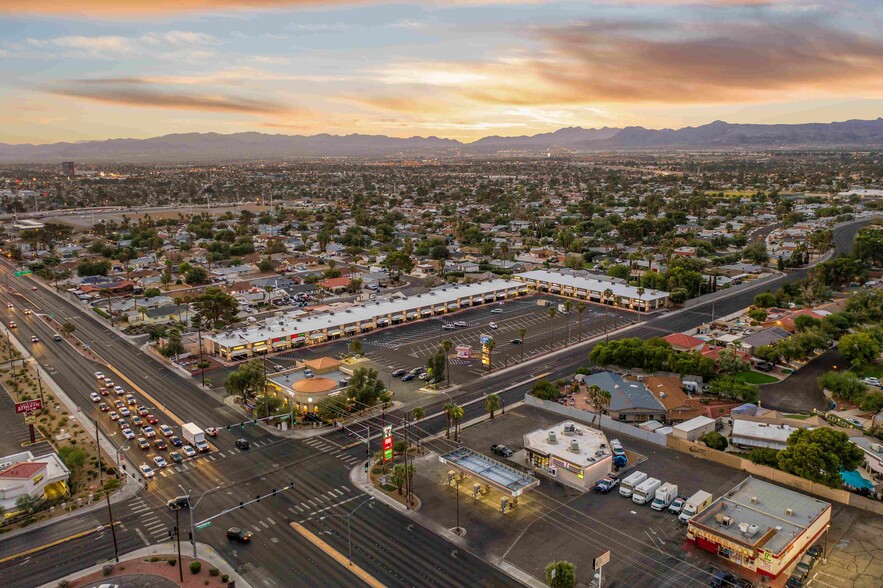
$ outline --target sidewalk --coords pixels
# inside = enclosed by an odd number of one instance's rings
[[[127,570],[131,570],[130,574],[138,574],[136,567],[131,565],[139,560],[148,559],[154,556],[173,557],[177,558],[177,547],[175,543],[167,542],[139,549],[128,553],[121,557],[118,565],[110,561],[103,562],[82,570],[67,578],[68,582],[101,572],[104,565],[113,564],[116,572],[119,572],[121,567],[128,563]],[[213,566],[219,570],[221,574],[227,574],[230,580],[235,582],[237,587],[250,588],[250,584],[244,579],[209,545],[197,543],[200,555],[198,559]],[[192,558],[182,554],[185,581],[189,578],[196,579],[188,567]],[[204,579],[209,578],[208,571],[204,566],[197,579],[201,585]],[[56,580],[42,585],[38,588],[57,588],[60,581]],[[164,564],[168,570],[174,571],[174,581],[178,585],[178,568]],[[91,581],[99,581],[104,578],[100,576]],[[156,566],[157,561],[149,566]],[[117,577],[121,576],[111,573]]]

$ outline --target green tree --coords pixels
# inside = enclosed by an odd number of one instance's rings
[[[754,448],[749,452],[748,459],[754,463],[760,465],[764,465],[778,469],[779,466],[778,461],[778,455],[779,451],[771,448]]]
[[[462,406],[458,405],[454,405],[451,411],[451,419],[454,426],[455,432],[455,439],[458,443],[460,440],[460,422],[464,415],[464,410]]]
[[[754,356],[760,359],[775,365],[780,360],[780,353],[775,347],[768,345],[763,345],[754,350]]]
[[[263,417],[269,415],[275,415],[283,406],[283,400],[273,395],[262,394],[255,399],[255,403],[254,414],[259,417]],[[288,412],[287,410],[282,412]]]
[[[347,388],[347,396],[356,401],[360,409],[362,409],[373,406],[381,399],[386,389],[383,383],[378,377],[378,373],[376,369],[364,367],[359,367],[354,370],[350,379],[350,383]]]
[[[202,316],[206,328],[213,329],[220,329],[234,322],[239,306],[236,299],[217,287],[209,287],[201,294],[195,297],[193,302],[193,306],[198,314]]]
[[[611,393],[597,385],[591,385],[588,389],[588,400],[592,403],[593,407],[592,425],[594,426],[595,422],[609,405],[612,399]]]
[[[81,447],[71,445],[60,447],[57,453],[62,462],[72,471],[80,469],[86,462],[88,455]]]
[[[830,371],[817,378],[817,384],[821,390],[828,389],[835,398],[852,402],[859,402],[865,395],[867,391],[867,387],[854,372],[844,372]]]
[[[93,261],[87,260],[82,260],[77,267],[77,274],[82,277],[91,276],[107,276],[110,269],[110,262],[106,260]]]
[[[720,352],[719,354],[717,363],[719,371],[724,374],[734,374],[749,369],[749,363],[733,350],[725,349]]]
[[[765,265],[769,259],[769,255],[765,244],[759,241],[751,244],[744,248],[742,252],[742,258],[759,265]]]
[[[33,510],[37,510],[42,498],[34,497],[28,494],[23,495],[18,497],[15,502],[15,506],[18,511],[26,513]]]
[[[807,315],[799,315],[794,319],[795,331],[805,331],[812,328],[819,327],[821,324],[821,320],[811,316]]]
[[[383,267],[387,269],[393,281],[398,282],[402,274],[410,273],[415,264],[409,254],[403,251],[393,251],[387,255],[383,262]]]
[[[584,302],[581,301],[576,304],[576,310],[578,314],[578,342],[581,342],[582,334],[582,316],[587,307]]]
[[[764,292],[756,295],[753,302],[755,306],[763,309],[770,308],[776,305],[777,303],[776,297],[770,292]]]
[[[761,323],[767,320],[768,314],[764,309],[760,308],[753,308],[748,311],[748,316],[753,320],[757,322]]]
[[[757,401],[758,395],[758,386],[748,383],[730,376],[722,376],[713,380],[710,384],[710,392],[723,398],[731,398],[748,403],[753,403]]]
[[[853,368],[860,369],[870,363],[874,362],[880,356],[881,350],[880,342],[867,331],[862,331],[857,333],[844,335],[839,342],[839,349],[842,356]]]
[[[162,355],[169,358],[174,357],[177,359],[178,356],[186,350],[183,343],[180,329],[176,327],[169,330],[166,335],[166,340],[165,344],[161,346],[159,350]]]
[[[556,401],[560,398],[561,393],[558,387],[553,383],[546,380],[540,380],[535,382],[531,389],[531,395],[538,399]]]
[[[407,480],[405,464],[395,464],[392,470],[391,481],[396,487],[399,495],[403,495],[403,488]]]
[[[552,588],[574,588],[576,583],[575,572],[576,566],[570,562],[561,560],[549,563],[545,568],[545,579],[547,584]]]
[[[258,269],[262,272],[269,272],[275,269],[275,264],[269,256],[263,258],[259,261],[257,265]]]
[[[441,350],[443,354],[445,362],[445,372],[447,379],[447,387],[451,387],[450,354],[454,347],[454,343],[449,339],[444,339],[440,344]]]
[[[864,454],[861,448],[850,441],[845,433],[826,427],[814,429],[797,429],[789,435],[787,448],[779,452],[778,459],[779,467],[784,471],[815,482],[821,483],[833,488],[839,488],[844,484],[840,475],[841,470],[850,471],[856,469],[864,460]]]
[[[205,268],[198,266],[193,266],[188,270],[184,276],[185,280],[188,285],[199,285],[207,283],[209,280],[209,275]]]
[[[728,446],[728,440],[722,435],[715,431],[710,431],[698,437],[698,441],[703,443],[708,447],[720,451],[724,451]]]
[[[362,356],[364,352],[363,349],[363,345],[360,339],[355,338],[350,341],[348,347],[349,351],[356,355]]]
[[[144,297],[148,299],[154,297],[160,296],[162,293],[160,289],[158,288],[148,288],[144,293]]]
[[[494,393],[489,393],[491,394],[486,395],[484,405],[485,409],[490,415],[490,419],[494,419],[496,409],[499,410],[500,406],[500,398],[498,394]]]
[[[452,423],[452,416],[455,405],[452,401],[445,404],[443,410],[446,417],[446,438],[450,439],[450,431]]]
[[[76,331],[76,325],[70,322],[66,322],[62,324],[61,329],[64,334],[69,335]]]

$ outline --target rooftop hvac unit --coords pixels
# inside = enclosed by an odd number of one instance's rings
[[[720,522],[725,526],[731,526],[734,521],[733,517],[728,516],[724,516],[722,521]]]
[[[718,524],[723,524],[724,519],[729,517],[726,515],[719,513],[715,515],[715,519]]]
[[[758,499],[756,496],[752,496],[749,501],[753,504],[758,504]]]
[[[554,431],[550,431],[548,434],[548,443],[553,444],[557,443],[557,436]]]
[[[642,375],[638,375],[637,377],[637,381],[642,382],[644,381],[644,376]]]
[[[748,527],[747,533],[748,537],[752,537],[757,534],[759,530],[759,526],[755,524],[750,524]]]
[[[793,516],[793,509],[789,508],[788,508],[785,510],[785,514],[788,516]]]
[[[748,530],[749,524],[745,522],[743,522],[738,524],[739,529],[742,534],[746,534]]]
[[[666,396],[665,392],[664,391],[660,391],[659,395],[661,396],[659,397],[664,399]]]
[[[878,443],[875,443],[871,445],[871,447],[874,451],[879,453],[883,452],[883,445],[882,445]]]
[[[563,432],[567,433],[571,433],[575,431],[575,425],[571,423],[569,424],[565,424],[563,428]]]
[[[570,451],[577,453],[579,452],[579,444],[577,440],[571,440],[570,445]]]

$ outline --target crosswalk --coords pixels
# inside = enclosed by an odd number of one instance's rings
[[[145,545],[149,545],[153,542],[159,542],[167,539],[170,525],[167,520],[163,520],[158,511],[152,506],[145,501],[143,497],[139,495],[133,498],[131,502],[132,506],[131,509],[132,513],[137,515],[137,525],[136,532],[141,538]]]
[[[364,461],[364,459],[349,454],[344,450],[337,446],[319,437],[314,437],[303,442],[307,445],[324,453],[332,454],[332,456],[350,466],[353,466]]]
[[[362,496],[362,493],[354,493],[353,489],[346,485],[342,485],[306,498],[299,503],[292,506],[287,509],[295,518],[300,517],[307,518],[332,509]]]

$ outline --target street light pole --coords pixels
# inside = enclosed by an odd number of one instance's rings
[[[179,518],[179,513],[180,507],[176,504],[174,509],[175,513],[175,519],[176,523],[175,528],[175,532],[177,543],[178,562],[179,572],[180,581],[183,582],[183,569],[181,557],[180,531]]]
[[[187,497],[188,503],[188,507],[190,518],[190,535],[193,551],[193,559],[197,558],[197,549],[196,532],[197,528],[194,522],[194,511],[197,505],[208,492],[219,489],[220,486],[206,490],[194,504],[191,500],[190,493],[180,484],[177,485]]]
[[[459,496],[459,491],[460,477],[458,476],[456,480],[456,526],[455,533],[459,536],[461,531],[460,522]]]
[[[319,519],[323,520],[326,518],[343,518],[347,520],[348,540],[348,555],[349,565],[352,566],[352,553],[351,530],[351,518],[357,510],[367,503],[374,500],[373,495],[356,506],[348,515],[327,515]]]
[[[114,549],[114,554],[116,563],[119,563],[119,556],[112,511],[109,492],[105,492],[105,495],[109,519],[109,524],[111,531]],[[101,461],[101,451],[98,424],[96,419],[95,422],[96,446],[98,459],[99,481],[100,486],[103,487],[103,471]]]

